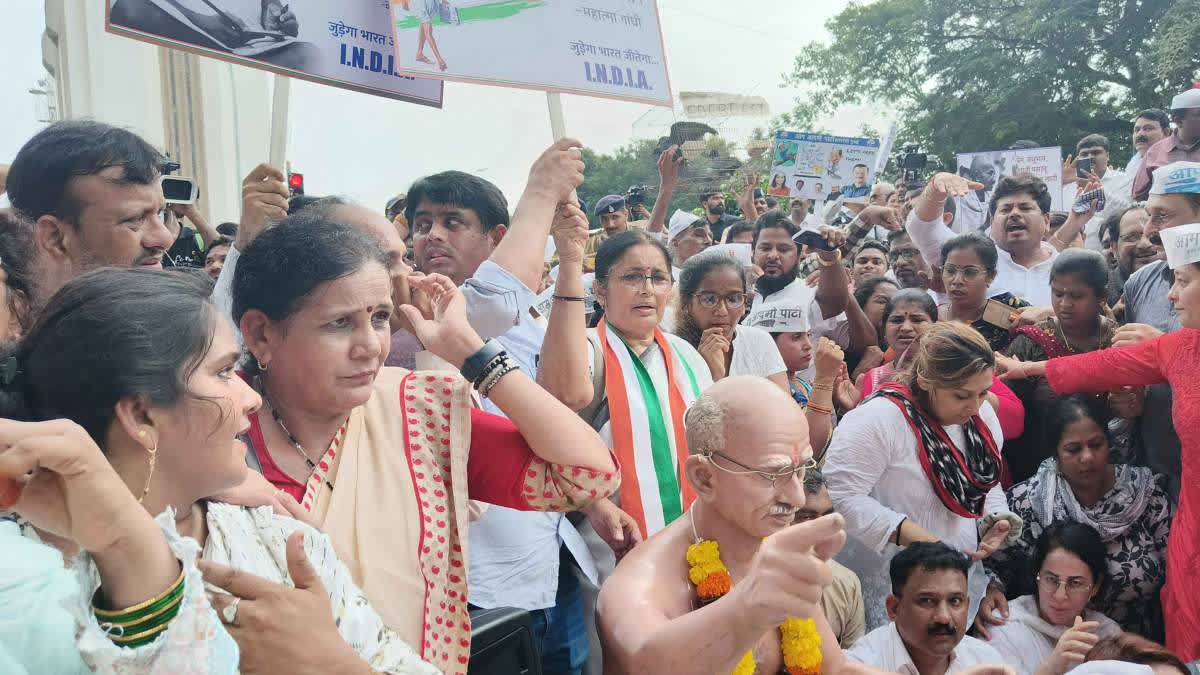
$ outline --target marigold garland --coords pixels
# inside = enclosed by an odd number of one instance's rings
[[[789,675],[820,675],[822,662],[821,639],[813,619],[788,618],[780,627],[781,646],[785,668]],[[720,558],[719,546],[716,541],[702,540],[688,547],[686,556],[689,567],[689,579],[696,588],[701,604],[708,604],[728,593],[732,584],[730,574]],[[731,675],[754,675],[756,667],[752,651],[748,651],[733,670]]]

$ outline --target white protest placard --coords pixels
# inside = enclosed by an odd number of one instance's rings
[[[957,202],[959,208],[956,225],[962,225],[957,230],[984,229],[988,226],[987,211],[992,192],[999,178],[1015,175],[1020,172],[1028,172],[1041,179],[1047,184],[1051,197],[1051,209],[1058,211],[1065,210],[1062,201],[1062,148],[1057,146],[1027,149],[989,151],[957,154],[957,171],[959,175],[983,184],[983,190],[969,193]]]
[[[672,107],[673,103],[656,0],[391,0],[394,16],[397,62],[402,72],[415,76],[612,98]]]
[[[869,197],[876,176],[875,167],[881,143],[876,139],[781,131],[777,133],[772,145],[772,166],[768,194],[778,197],[801,197],[821,202],[839,198],[858,199]]]
[[[379,0],[356,0],[352,2],[330,2],[326,0],[290,0],[265,3],[260,0],[108,0],[106,29],[111,33],[337,87],[435,107],[442,106],[442,82],[410,77],[397,71],[392,43],[391,11],[387,3]]]

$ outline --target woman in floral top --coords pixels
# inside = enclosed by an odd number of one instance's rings
[[[1107,548],[1107,578],[1104,587],[1093,601],[1092,608],[1120,623],[1123,629],[1161,641],[1163,630],[1159,591],[1166,577],[1165,557],[1172,507],[1160,477],[1143,467],[1108,464],[1109,442],[1105,432],[1103,407],[1093,398],[1073,395],[1057,399],[1047,419],[1047,437],[1056,449],[1054,456],[1046,459],[1033,477],[1007,491],[1010,508],[1024,519],[1025,528],[1017,543],[995,554],[985,562],[1009,599],[1034,592],[1028,562],[1039,534],[1054,521],[1068,519],[1089,525],[1098,531]]]

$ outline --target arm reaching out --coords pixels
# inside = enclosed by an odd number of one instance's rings
[[[582,145],[578,140],[564,139],[551,146],[533,164],[526,187],[515,209],[509,228],[492,253],[491,260],[514,276],[530,289],[538,289],[541,280],[547,239],[559,205],[573,200],[573,192],[583,183],[585,166],[581,154]]]

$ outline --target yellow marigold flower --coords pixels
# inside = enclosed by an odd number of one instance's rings
[[[756,665],[751,651],[748,651],[739,662],[733,671],[731,675],[753,675],[756,669]]]
[[[821,638],[813,619],[787,619],[780,628],[782,649],[785,665],[789,675],[819,675],[822,666]]]

